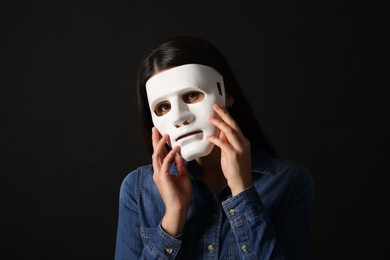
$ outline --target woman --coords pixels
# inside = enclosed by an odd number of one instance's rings
[[[143,119],[145,138],[152,155],[152,164],[138,168],[125,178],[121,187],[116,252],[116,259],[308,259],[309,224],[312,199],[312,180],[307,168],[300,164],[275,158],[275,153],[260,128],[226,60],[216,48],[204,40],[193,37],[179,37],[164,42],[152,51],[142,62],[138,76],[138,106]]]

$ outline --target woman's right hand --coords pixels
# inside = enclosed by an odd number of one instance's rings
[[[165,214],[161,222],[162,228],[165,232],[172,236],[179,236],[183,231],[192,195],[192,186],[188,171],[185,166],[184,159],[177,154],[180,148],[179,146],[174,147],[168,154],[165,145],[168,139],[168,135],[161,136],[156,128],[153,126],[152,133],[152,142],[154,151],[152,157],[152,162],[154,171],[153,175],[153,179],[158,189],[166,208]],[[173,160],[176,166],[178,173],[177,175],[172,175],[169,171],[169,167],[172,161]]]

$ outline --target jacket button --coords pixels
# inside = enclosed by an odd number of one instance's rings
[[[245,254],[247,251],[247,247],[244,243],[241,248],[241,249]]]
[[[236,214],[236,210],[234,209],[230,209],[229,212],[230,215],[233,216]]]
[[[214,249],[212,244],[211,243],[208,247],[208,249],[210,253],[213,252]]]
[[[171,247],[168,247],[164,248],[164,251],[169,254],[170,254],[174,251],[173,250]]]

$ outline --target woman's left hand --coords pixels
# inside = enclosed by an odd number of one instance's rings
[[[221,118],[211,117],[209,118],[209,122],[220,130],[220,133],[218,137],[211,136],[207,137],[208,141],[209,141],[217,146],[221,149],[221,164],[222,170],[232,193],[232,197],[243,191],[252,185],[251,166],[251,149],[249,140],[245,138],[241,130],[236,122],[230,115],[227,110],[219,105],[215,104],[214,109]]]

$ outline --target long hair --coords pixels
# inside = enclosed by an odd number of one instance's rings
[[[146,82],[155,74],[163,70],[187,64],[199,64],[209,66],[218,71],[223,77],[227,96],[230,95],[234,98],[234,105],[228,109],[229,113],[237,122],[246,138],[253,144],[257,144],[262,149],[266,151],[273,156],[277,156],[268,139],[262,130],[258,122],[254,113],[240,87],[227,61],[218,49],[208,42],[200,38],[189,36],[183,36],[170,39],[162,43],[148,54],[142,61],[138,72],[137,87],[137,99],[138,107],[143,127],[144,140],[151,155],[153,152],[151,137],[151,129],[153,125],[146,92]]]

